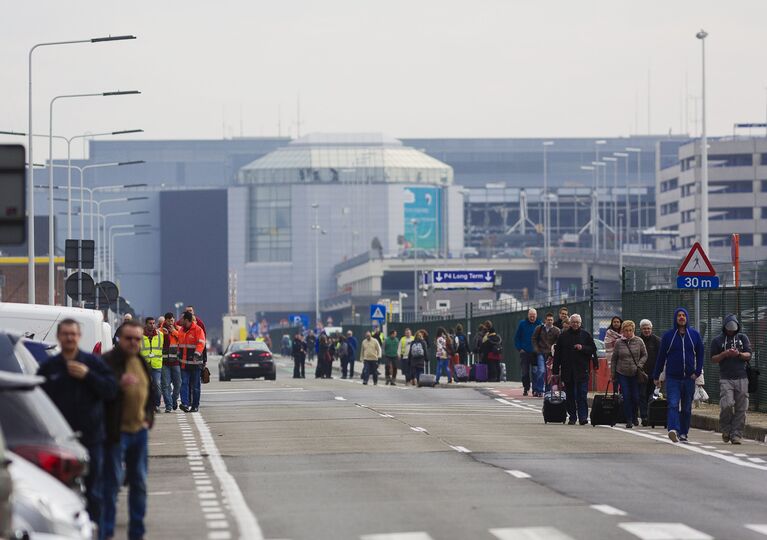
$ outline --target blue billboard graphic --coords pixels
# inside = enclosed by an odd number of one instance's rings
[[[405,239],[411,248],[421,250],[436,250],[440,248],[441,234],[441,189],[437,187],[405,187],[405,196],[404,212],[405,224]]]

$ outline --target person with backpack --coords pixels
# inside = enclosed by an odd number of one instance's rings
[[[383,352],[385,361],[386,385],[396,385],[397,369],[397,358],[399,345],[396,330],[391,330],[384,342]]]
[[[446,371],[448,378],[448,384],[452,384],[452,376],[449,367],[448,335],[444,327],[438,327],[436,334],[435,343],[437,364],[436,375],[436,383],[439,384],[439,379],[442,373]]]
[[[347,379],[348,377],[350,361],[350,348],[347,339],[342,335],[338,335],[335,351],[341,366],[341,379]]]
[[[503,354],[502,341],[500,337],[493,326],[486,321],[485,326],[486,331],[480,351],[482,359],[488,366],[488,382],[500,382],[501,376],[501,371],[500,364],[503,360]]]
[[[468,362],[468,357],[469,351],[467,338],[464,332],[463,326],[460,323],[455,326],[455,336],[456,348],[455,352],[458,356],[458,363],[466,365]]]
[[[410,384],[416,387],[419,376],[424,372],[427,360],[428,348],[426,334],[424,330],[418,330],[413,341],[410,345],[408,355],[408,360],[411,370]]]
[[[742,444],[742,438],[749,404],[747,367],[752,355],[750,341],[747,335],[741,332],[741,326],[735,315],[731,314],[724,318],[721,334],[714,338],[711,345],[712,362],[719,365],[720,371],[720,427],[723,441],[736,445]]]
[[[410,346],[414,339],[414,337],[410,328],[405,328],[404,335],[399,342],[398,354],[400,361],[400,368],[405,378],[406,385],[410,383],[411,379],[411,370],[409,362],[409,352]]]

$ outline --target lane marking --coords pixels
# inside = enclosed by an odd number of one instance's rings
[[[428,433],[428,432],[425,428],[421,427],[412,427],[411,425],[410,429],[414,431],[419,432]]]
[[[335,396],[335,398],[333,399],[340,401],[346,401],[346,398],[339,396]]]
[[[515,407],[531,412],[539,413],[540,409],[525,405],[523,405],[516,401],[516,400],[511,402],[502,398],[493,398],[497,401],[505,405],[509,405]]]
[[[457,446],[449,445],[452,449],[460,453],[470,453],[472,452],[468,449],[462,446]]]
[[[748,457],[748,454],[742,453],[734,453],[736,454],[732,454],[736,457],[745,458],[743,457]]]
[[[361,540],[432,540],[432,538],[427,532],[404,532],[402,533],[376,534],[360,536]]]
[[[767,536],[767,524],[746,524],[745,527],[746,528],[760,534]]]
[[[489,530],[490,533],[500,540],[573,540],[573,538],[557,529],[553,527],[519,527],[517,528],[498,528]]]
[[[603,504],[599,504],[595,505],[591,505],[591,508],[607,515],[620,516],[626,516],[627,512],[624,511],[609,505]]]
[[[703,444],[702,443],[697,441],[689,441],[689,445],[690,444],[698,446]]]
[[[506,470],[505,472],[514,477],[520,479],[526,479],[531,478],[531,475],[522,471],[518,470]]]
[[[700,447],[706,449],[710,450],[712,449],[716,449],[716,447],[715,446],[707,445],[703,445]]]
[[[751,457],[753,458],[748,458],[748,460],[754,463],[765,463],[765,460],[761,458],[755,457]]]
[[[643,540],[713,540],[713,538],[707,534],[696,530],[682,523],[662,523],[640,522],[624,522],[617,525],[626,531]]]
[[[207,538],[210,540],[227,540],[231,538],[231,535],[229,531],[213,531],[209,532]]]
[[[173,493],[170,491],[157,491],[153,492],[150,492],[146,495],[151,496],[165,496],[170,495]]]
[[[230,510],[237,524],[241,540],[263,540],[263,533],[255,516],[249,508],[239,487],[234,479],[227,469],[210,431],[201,414],[194,414],[193,418],[199,433],[202,444],[207,452],[211,467],[217,478],[225,498],[228,502]],[[199,493],[200,497],[205,494]]]
[[[722,454],[731,454],[734,453],[728,450],[723,450],[719,449],[715,451]]]

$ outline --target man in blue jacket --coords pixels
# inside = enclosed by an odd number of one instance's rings
[[[523,395],[527,397],[531,384],[531,379],[530,374],[531,368],[536,381],[543,380],[543,375],[545,372],[545,364],[542,360],[539,366],[537,359],[537,355],[534,349],[532,339],[533,334],[536,328],[542,324],[541,320],[537,320],[537,311],[531,308],[528,312],[528,317],[520,322],[516,331],[514,340],[515,346],[520,355],[520,361],[521,375],[524,391]],[[539,393],[537,383],[532,394],[537,397],[542,396],[542,388]]]
[[[46,379],[42,387],[61,412],[74,431],[79,433],[80,441],[88,450],[90,461],[85,483],[88,512],[92,521],[99,525],[100,534],[102,529],[101,513],[103,494],[103,451],[105,436],[104,402],[116,398],[118,386],[112,370],[100,359],[79,349],[79,342],[81,334],[79,325],[74,319],[64,319],[57,326],[57,337],[62,352],[52,358],[38,368],[38,374]]]
[[[666,388],[668,403],[668,436],[672,442],[687,442],[690,425],[692,403],[695,389],[695,379],[702,373],[704,358],[704,345],[699,333],[688,325],[689,315],[685,308],[677,308],[674,314],[674,327],[665,333],[662,338],[653,374],[655,385],[659,387],[659,377],[665,367],[666,373]]]

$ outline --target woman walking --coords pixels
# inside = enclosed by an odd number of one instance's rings
[[[449,384],[452,384],[452,375],[449,366],[448,344],[447,343],[448,335],[446,331],[442,326],[437,329],[435,342],[436,350],[437,367],[436,372],[436,383],[439,384],[439,379],[443,372],[447,374]]]
[[[624,402],[624,408],[626,419],[626,428],[630,429],[634,426],[638,426],[637,409],[640,398],[639,385],[648,382],[648,376],[643,370],[647,360],[647,350],[643,340],[635,335],[635,325],[633,321],[627,320],[622,323],[622,338],[615,343],[612,359],[612,367],[613,385],[620,384]]]
[[[408,356],[408,361],[411,371],[410,384],[416,387],[419,377],[424,371],[428,353],[428,345],[426,339],[426,334],[424,330],[418,330],[412,343],[410,344]]]
[[[615,345],[622,337],[622,319],[615,315],[611,320],[610,327],[607,329],[604,340],[607,358],[611,358],[614,350]]]

